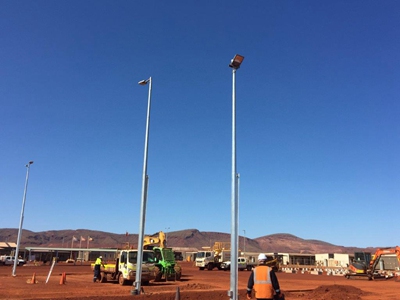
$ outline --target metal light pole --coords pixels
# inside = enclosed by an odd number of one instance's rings
[[[244,57],[240,55],[236,54],[229,65],[232,69],[232,132],[232,168],[231,207],[231,257],[230,280],[230,291],[227,292],[231,300],[238,300],[238,183],[239,175],[236,168],[236,89],[235,91],[236,83],[236,70],[239,69]]]
[[[167,246],[168,240],[168,232],[170,228],[171,227],[166,227],[165,230],[166,230],[165,235],[165,240],[164,245]]]
[[[148,180],[147,169],[148,143],[149,137],[150,115],[151,102],[152,82],[151,77],[146,80],[142,80],[137,83],[140,85],[144,85],[149,84],[147,113],[144,152],[144,153],[142,184],[141,207],[140,214],[139,232],[138,239],[138,251],[136,269],[136,276],[134,284],[135,289],[132,289],[131,294],[135,295],[139,295],[141,291],[142,264],[143,258],[144,231],[145,225],[146,206],[147,200]]]
[[[22,228],[24,216],[24,210],[25,206],[26,198],[28,183],[29,175],[30,165],[33,164],[33,161],[29,161],[26,165],[27,170],[23,197],[21,213],[20,218],[19,230],[18,233],[16,251],[14,264],[12,272],[12,276],[16,276],[16,269],[18,262],[18,258],[20,243],[22,232]]]

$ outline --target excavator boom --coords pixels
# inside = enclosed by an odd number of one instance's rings
[[[165,233],[162,231],[159,232],[159,233],[152,236],[145,236],[143,245],[144,245],[143,249],[149,249],[156,246],[161,248],[165,248],[166,246],[166,240]]]

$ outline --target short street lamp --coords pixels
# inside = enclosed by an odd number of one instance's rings
[[[240,66],[244,59],[244,56],[236,54],[229,65],[232,69],[232,169],[231,180],[232,178],[231,187],[231,256],[230,279],[230,290],[227,292],[231,300],[238,300],[238,229],[238,186],[239,174],[237,173],[236,162],[236,88],[236,70],[240,68]]]
[[[33,164],[33,161],[29,161],[26,165],[27,170],[23,197],[21,213],[20,218],[19,230],[18,233],[16,250],[15,254],[15,258],[12,272],[12,276],[16,276],[16,269],[18,262],[18,257],[22,232],[22,228],[24,216],[24,211],[26,199],[29,175],[30,165]]]
[[[135,289],[130,292],[134,295],[139,295],[141,291],[141,282],[143,254],[144,238],[145,219],[146,213],[147,196],[148,184],[147,165],[148,147],[149,134],[150,118],[151,98],[152,86],[152,82],[151,77],[146,80],[142,80],[137,83],[140,85],[144,85],[149,84],[147,113],[146,124],[145,138],[144,151],[143,172],[142,177],[142,187],[141,202],[140,219],[138,241],[138,248],[136,270],[136,276],[134,284]]]

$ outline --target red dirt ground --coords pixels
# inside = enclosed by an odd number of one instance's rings
[[[94,299],[101,300],[110,298],[119,300],[132,299],[173,300],[177,299],[177,291],[179,286],[179,295],[181,300],[191,299],[196,300],[222,299],[229,300],[227,292],[230,288],[230,272],[214,270],[210,271],[200,271],[190,262],[182,262],[183,273],[181,281],[174,282],[172,281],[156,283],[151,283],[147,286],[143,286],[144,294],[138,295],[131,295],[132,286],[121,286],[116,283],[109,282],[105,283],[92,283],[93,274],[89,265],[73,265],[61,263],[55,266],[47,284],[45,283],[50,270],[50,266],[28,266],[18,267],[16,271],[16,277],[11,276],[12,267],[6,266],[0,266],[0,299],[36,300],[41,299],[50,299],[54,300],[65,299],[73,300]],[[396,282],[394,279],[369,281],[365,280],[348,280],[341,276],[336,276],[301,274],[281,273],[277,273],[281,288],[287,300],[396,300],[400,300],[400,282]],[[246,299],[245,294],[249,271],[239,271],[238,276],[239,299]],[[66,272],[66,283],[59,285],[62,272]],[[37,284],[28,283],[35,272]]]

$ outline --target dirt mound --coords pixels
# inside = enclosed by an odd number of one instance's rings
[[[341,285],[321,285],[310,293],[307,296],[309,300],[362,300],[361,296],[366,295],[367,293],[358,288],[353,286]]]

